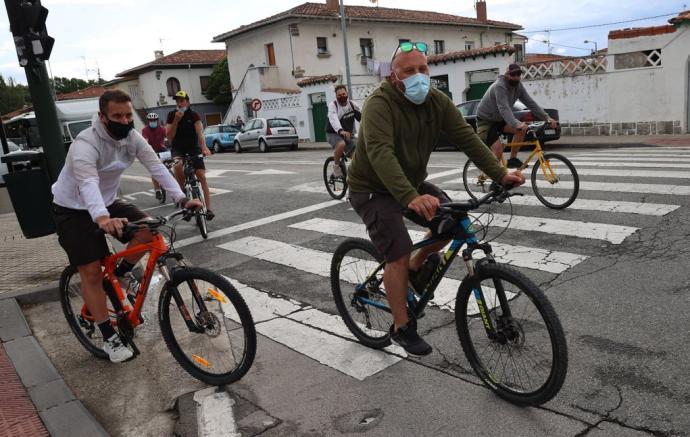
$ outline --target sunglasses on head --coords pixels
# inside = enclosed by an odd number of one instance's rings
[[[394,57],[398,50],[404,53],[408,53],[415,49],[420,52],[426,55],[427,54],[428,46],[425,42],[403,42],[399,44],[398,48],[394,54]]]

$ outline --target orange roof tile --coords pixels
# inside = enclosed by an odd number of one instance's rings
[[[171,54],[154,60],[150,62],[124,71],[116,74],[116,77],[122,77],[136,73],[146,71],[160,67],[183,66],[190,65],[211,66],[223,60],[226,55],[226,50],[181,50]]]
[[[506,53],[511,54],[515,52],[515,47],[506,44],[501,45],[477,49],[468,50],[451,52],[443,54],[428,56],[427,60],[428,64],[437,64],[443,62],[453,61],[471,58],[475,58],[480,56],[485,57],[489,55],[494,55]]]
[[[427,24],[442,24],[460,26],[470,26],[495,27],[513,30],[522,29],[520,25],[506,22],[491,20],[481,21],[475,18],[463,17],[454,15],[435,12],[364,6],[345,6],[345,15],[349,20],[358,21],[374,21],[383,22]],[[229,38],[263,26],[291,18],[324,18],[339,19],[339,12],[330,10],[325,3],[305,3],[291,9],[213,37],[213,42],[222,42]]]
[[[637,38],[636,37],[660,35],[675,32],[675,27],[671,25],[662,25],[658,26],[635,28],[629,28],[618,30],[609,31],[608,38],[609,40],[618,39]]]
[[[302,87],[321,83],[330,82],[335,82],[338,80],[338,76],[330,74],[328,75],[310,77],[303,79],[297,82],[298,87]]]

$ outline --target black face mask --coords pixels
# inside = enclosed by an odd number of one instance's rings
[[[511,79],[507,81],[509,85],[514,87],[519,85],[520,81],[519,79],[517,80]]]
[[[119,140],[126,138],[131,130],[134,129],[134,123],[133,121],[127,124],[124,124],[110,120],[111,119],[106,118],[107,121],[106,126],[109,132],[114,139]]]

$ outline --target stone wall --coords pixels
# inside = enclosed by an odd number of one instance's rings
[[[561,136],[614,136],[639,135],[683,134],[680,120],[674,121],[651,121],[629,122],[616,123],[602,122],[593,122],[571,123],[565,122],[561,123]]]

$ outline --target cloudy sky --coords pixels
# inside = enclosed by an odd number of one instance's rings
[[[163,49],[166,55],[181,49],[222,49],[224,45],[209,43],[214,36],[301,4],[306,0],[254,0],[250,2],[235,0],[43,0],[42,4],[50,10],[47,23],[49,33],[56,41],[51,56],[50,65],[53,75],[94,79],[99,68],[102,78],[111,79],[116,73],[153,60],[153,50]],[[624,21],[675,13],[688,8],[689,0],[628,0],[624,2],[604,0],[486,0],[489,19],[513,22],[523,26],[525,35],[529,37],[528,52],[547,53],[547,45],[541,42],[547,39],[546,29],[558,29]],[[669,16],[635,22],[583,29],[551,32],[552,52],[575,55],[584,54],[595,45],[585,44],[584,40],[597,41],[599,49],[605,47],[608,30],[665,24]],[[379,0],[379,6],[434,11],[470,17],[475,16],[472,0]],[[19,67],[3,2],[0,8],[0,74],[25,83],[24,71]],[[371,0],[345,0],[345,5],[372,5]]]

